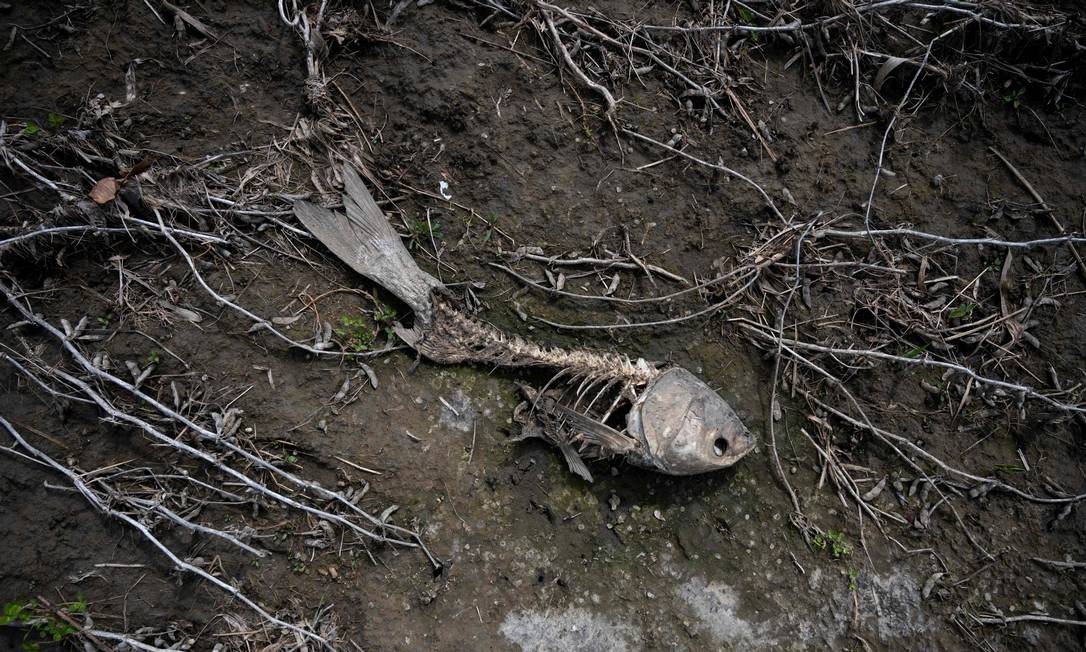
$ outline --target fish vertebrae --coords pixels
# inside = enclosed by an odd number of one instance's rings
[[[436,362],[448,364],[471,362],[517,367],[542,366],[560,369],[573,377],[595,380],[620,380],[632,386],[645,385],[659,375],[660,371],[650,364],[640,359],[635,362],[625,355],[581,349],[566,349],[542,346],[519,336],[508,334],[492,325],[470,317],[460,310],[451,299],[439,291],[434,291],[433,296],[433,313],[431,321],[414,347],[424,356]]]

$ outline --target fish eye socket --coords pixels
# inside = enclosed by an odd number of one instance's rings
[[[728,448],[728,442],[724,437],[719,437],[714,440],[713,445],[713,450],[715,455],[719,457],[723,457],[726,452]]]

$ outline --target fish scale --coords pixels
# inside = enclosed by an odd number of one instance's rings
[[[344,212],[336,212],[305,201],[296,202],[294,208],[299,221],[341,261],[401,299],[415,312],[411,328],[397,324],[395,331],[403,341],[432,362],[443,364],[480,364],[518,368],[537,367],[557,370],[540,390],[518,382],[526,400],[514,410],[514,417],[523,429],[518,439],[539,437],[558,447],[573,473],[593,481],[584,459],[620,457],[633,465],[672,475],[691,475],[730,467],[755,448],[756,439],[726,402],[699,379],[682,367],[668,367],[614,352],[547,346],[502,330],[469,314],[455,295],[437,279],[419,268],[357,174],[349,165],[342,166]],[[616,419],[625,423],[620,430],[608,424]],[[595,395],[582,406],[586,396],[598,385]]]

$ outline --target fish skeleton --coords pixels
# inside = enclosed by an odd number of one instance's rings
[[[669,367],[610,352],[544,346],[502,330],[468,314],[451,291],[431,275],[420,269],[353,168],[342,166],[344,212],[336,212],[305,201],[296,201],[293,211],[304,226],[336,256],[353,269],[395,295],[412,309],[415,323],[409,328],[397,325],[397,335],[428,360],[443,364],[481,363],[511,367],[540,367],[558,370],[540,391],[520,384],[526,400],[514,410],[515,421],[522,426],[520,438],[539,437],[558,447],[572,471],[591,483],[592,477],[583,459],[622,457],[630,464],[670,475],[694,475],[732,466],[752,450],[757,441],[726,401],[690,372],[678,366]]]

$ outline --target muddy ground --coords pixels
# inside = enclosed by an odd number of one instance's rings
[[[399,506],[396,522],[417,526],[447,566],[437,576],[420,553],[375,548],[376,566],[357,545],[320,551],[303,545],[305,524],[273,512],[255,521],[274,557],[254,562],[215,542],[174,532],[164,539],[187,556],[213,559],[265,606],[302,615],[332,604],[343,649],[391,650],[436,649],[1014,649],[1082,649],[1082,628],[1042,624],[978,627],[967,615],[981,611],[1038,612],[1074,620],[1086,586],[1080,573],[1040,567],[1030,558],[1086,558],[1082,509],[1056,520],[1060,508],[1031,505],[999,494],[958,504],[962,520],[995,559],[983,560],[947,511],[926,528],[858,523],[855,506],[819,485],[818,459],[796,434],[808,411],[786,403],[781,457],[812,521],[843,536],[847,554],[805,546],[764,444],[732,470],[705,476],[672,479],[619,464],[596,463],[594,485],[573,477],[555,451],[539,443],[509,443],[517,374],[478,368],[433,366],[401,351],[369,361],[380,382],[343,408],[328,406],[347,375],[363,386],[357,366],[285,351],[209,301],[176,257],[153,245],[121,244],[119,250],[58,253],[39,265],[4,260],[51,320],[101,317],[118,331],[104,346],[117,359],[159,357],[158,381],[206,385],[218,402],[237,401],[257,442],[288,457],[294,471],[325,483],[370,481],[369,507]],[[520,294],[514,281],[486,264],[519,245],[539,246],[552,255],[582,250],[605,228],[625,225],[652,262],[689,278],[712,276],[713,262],[741,251],[770,216],[751,190],[675,160],[634,172],[661,156],[636,146],[620,160],[605,122],[586,119],[530,29],[506,50],[516,32],[489,29],[463,7],[441,3],[405,10],[388,42],[357,43],[329,64],[329,71],[363,118],[361,142],[400,209],[437,224],[442,266],[419,251],[420,264],[450,282],[477,281],[487,320],[554,344],[578,343],[681,364],[710,381],[760,437],[766,432],[772,364],[719,318],[647,333],[569,335],[519,320],[517,309],[562,321],[613,323],[615,311]],[[137,100],[114,115],[132,148],[193,159],[281,139],[305,107],[303,51],[271,3],[196,1],[187,8],[221,33],[219,42],[176,34],[139,0],[82,3],[16,3],[0,13],[3,25],[32,26],[0,55],[0,111],[6,119],[48,125],[51,112],[72,123],[89,96],[123,97],[126,69],[137,58]],[[1031,200],[987,148],[1004,151],[1073,230],[1082,230],[1085,132],[1082,106],[1069,96],[1055,110],[1039,98],[967,106],[935,95],[887,154],[896,179],[880,188],[880,219],[949,235],[975,235],[983,222],[1011,240],[1050,236],[1053,227],[1038,216],[989,218],[992,199]],[[156,551],[70,493],[55,489],[62,479],[17,457],[0,454],[0,603],[43,596],[55,604],[85,598],[98,626],[124,631],[176,622],[208,650],[220,642],[218,613],[245,613],[212,588],[171,571]],[[772,164],[738,121],[697,135],[698,143],[778,196],[787,188],[799,213],[855,210],[866,198],[883,131],[881,124],[857,128],[851,112],[826,112],[811,78],[768,47],[741,64],[758,89],[747,107],[769,126],[782,163]],[[973,430],[924,395],[918,371],[888,366],[854,381],[883,424],[962,466],[1034,487],[1048,477],[1077,494],[1084,484],[1083,432],[1067,422],[1049,428],[1043,411],[1022,425],[1003,418]],[[89,469],[133,458],[187,465],[80,405],[60,412],[6,368],[0,371],[0,411],[51,452]],[[259,249],[208,266],[207,278],[265,316],[281,314],[300,294],[371,285],[305,243],[319,267]],[[1073,293],[1034,330],[1042,349],[1030,353],[1072,382],[1086,381],[1086,302]],[[126,269],[158,290],[175,280],[174,298],[207,314],[202,324],[113,313],[119,278],[107,259],[120,251]],[[641,130],[665,141],[685,120],[662,92],[627,88]],[[0,202],[0,223],[18,225],[22,202],[43,201],[8,173]],[[902,466],[875,443],[855,436],[850,461],[888,474]],[[338,316],[373,307],[367,298],[340,292],[320,301],[322,314]],[[437,194],[442,180],[455,201],[496,224],[507,238],[445,202],[404,191],[407,186]],[[647,280],[628,276],[637,293],[653,290]],[[883,506],[916,517],[886,493]],[[1010,471],[1022,449],[1031,470]],[[286,332],[309,334],[313,323],[303,320]],[[666,20],[680,5],[652,9]],[[225,509],[208,518],[248,518]],[[599,293],[603,284],[588,277],[585,290]],[[381,473],[362,474],[343,459]],[[833,105],[846,89],[829,87]]]

